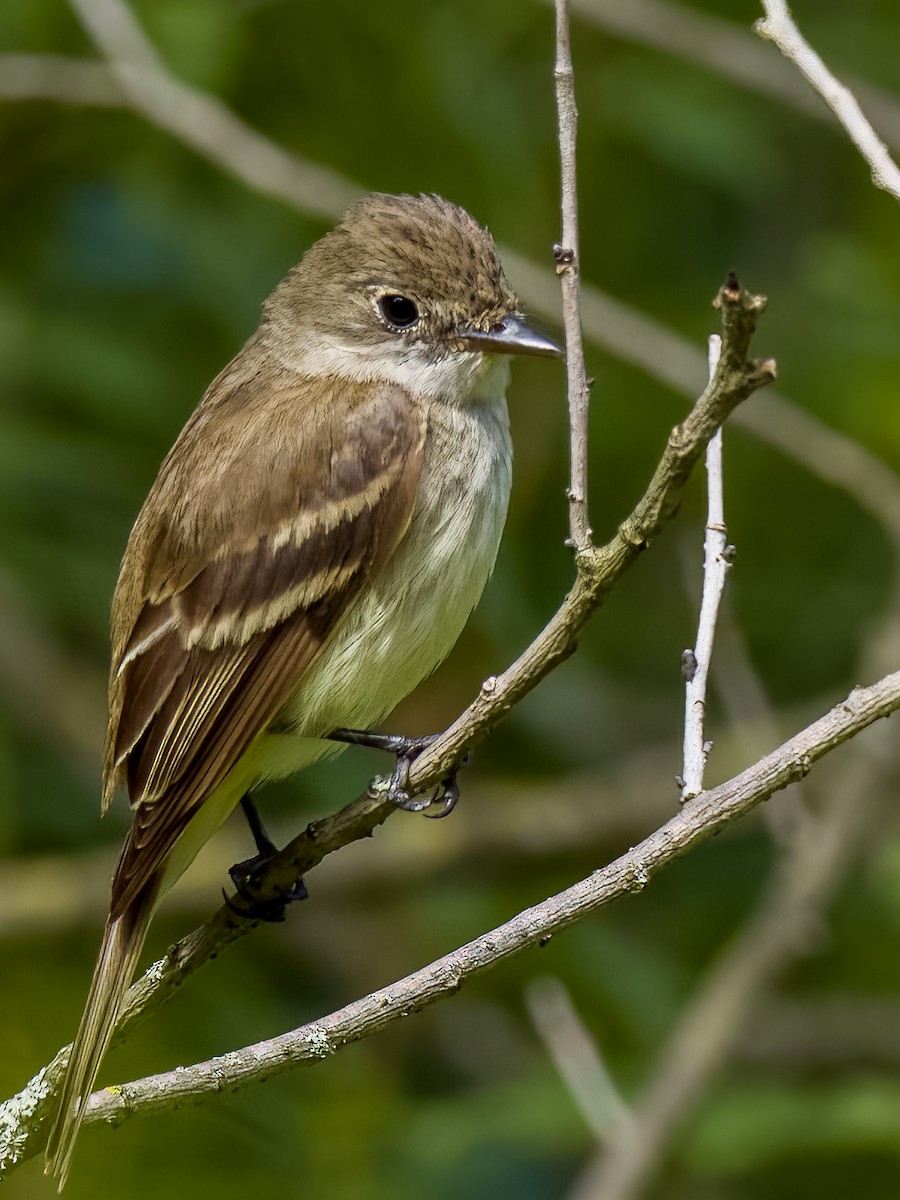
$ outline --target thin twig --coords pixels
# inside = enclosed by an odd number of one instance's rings
[[[683,801],[702,791],[705,765],[711,747],[705,735],[706,692],[720,603],[731,561],[727,545],[727,531],[724,518],[722,431],[721,427],[707,445],[706,456],[708,507],[704,547],[703,587],[695,646],[683,654],[683,668],[685,676],[685,712],[681,796]],[[721,350],[721,341],[717,334],[709,338],[709,366],[710,378],[715,373]]]
[[[786,0],[761,0],[766,17],[756,22],[754,28],[759,35],[773,42],[785,57],[792,61],[832,110],[870,168],[873,183],[900,200],[900,170],[867,119],[853,93],[837,79],[814,49],[804,39],[792,17]]]
[[[713,72],[730,87],[736,85],[779,102],[814,119],[831,122],[827,107],[806,86],[786,60],[774,58],[752,35],[745,24],[670,0],[571,0],[572,14],[609,34],[668,53],[687,63],[699,65]],[[900,104],[893,93],[866,80],[850,78],[850,83],[886,139],[896,150],[900,150]]]
[[[589,390],[585,364],[580,310],[579,287],[580,268],[576,173],[576,146],[577,114],[569,33],[568,0],[556,0],[556,48],[555,77],[561,169],[561,240],[554,250],[562,292],[562,306],[566,339],[567,390],[570,432],[569,541],[576,553],[576,564],[591,547],[591,532],[587,510],[588,476],[587,466]]]

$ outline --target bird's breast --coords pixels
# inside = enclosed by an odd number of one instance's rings
[[[263,735],[261,776],[283,775],[338,747],[333,743],[308,743],[307,739],[321,737],[337,727],[368,728],[382,721],[399,702],[447,656],[479,598],[494,565],[506,515],[511,479],[511,449],[505,400],[467,407],[434,404],[429,415],[424,470],[407,532],[391,559],[363,588],[274,725],[284,733]]]

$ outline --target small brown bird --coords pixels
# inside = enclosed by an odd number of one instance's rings
[[[502,269],[492,237],[463,210],[439,197],[372,194],[352,208],[337,227],[314,245],[266,301],[259,328],[206,392],[164,462],[129,538],[112,606],[112,659],[102,807],[121,785],[129,794],[134,818],[113,877],[108,921],[47,1149],[46,1169],[62,1188],[89,1097],[151,919],[162,897],[233,808],[257,786],[343,748],[327,736],[340,727],[365,730],[381,721],[449,653],[495,564],[510,489],[511,453],[505,395],[511,354],[556,355],[556,345],[528,328]]]

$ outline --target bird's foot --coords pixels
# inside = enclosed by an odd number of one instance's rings
[[[238,894],[232,898],[224,893],[226,905],[237,915],[246,919],[270,922],[281,922],[285,920],[287,907],[290,903],[308,898],[308,891],[302,878],[298,878],[290,887],[271,898],[261,899],[258,890],[260,879],[271,862],[276,850],[271,857],[261,854],[233,865],[228,872]]]
[[[253,857],[235,864],[228,871],[237,892],[237,897],[225,897],[226,905],[239,916],[249,919],[277,922],[284,921],[288,904],[308,898],[308,892],[302,878],[298,878],[290,887],[280,892],[278,896],[270,899],[261,899],[258,892],[259,884],[264,873],[279,853],[278,849],[268,836],[249,794],[240,801],[255,841],[258,853]]]
[[[455,765],[432,791],[418,795],[411,794],[408,789],[410,771],[414,762],[440,735],[436,734],[414,737],[340,728],[328,735],[329,739],[386,751],[395,755],[396,764],[390,779],[377,779],[372,790],[398,807],[407,811],[420,812],[431,818],[443,818],[453,811],[459,799],[458,771],[469,764],[470,756],[466,756],[461,763]]]

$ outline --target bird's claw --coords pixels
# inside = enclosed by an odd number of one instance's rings
[[[457,778],[458,770],[469,765],[472,756],[468,753],[459,765],[453,768],[432,792],[412,795],[408,789],[410,771],[414,762],[441,735],[435,734],[418,737],[385,734],[345,729],[338,729],[328,736],[334,740],[380,749],[396,755],[395,769],[388,781],[378,780],[370,792],[406,811],[423,812],[431,819],[445,817],[456,807],[460,794]]]
[[[457,775],[460,768],[468,764],[468,758],[450,771],[432,792],[413,795],[408,790],[409,776],[414,761],[435,739],[437,735],[432,735],[427,738],[405,740],[411,744],[399,758],[385,794],[387,799],[405,811],[421,812],[430,819],[440,819],[449,815],[457,805],[460,795]]]
[[[228,871],[236,890],[236,896],[231,897],[223,892],[227,907],[235,914],[245,919],[272,922],[281,922],[285,920],[287,907],[290,903],[308,898],[308,891],[302,878],[298,878],[288,889],[284,890],[276,897],[261,899],[257,893],[261,874],[274,856],[274,847],[272,854],[260,853],[251,858],[235,864]]]

